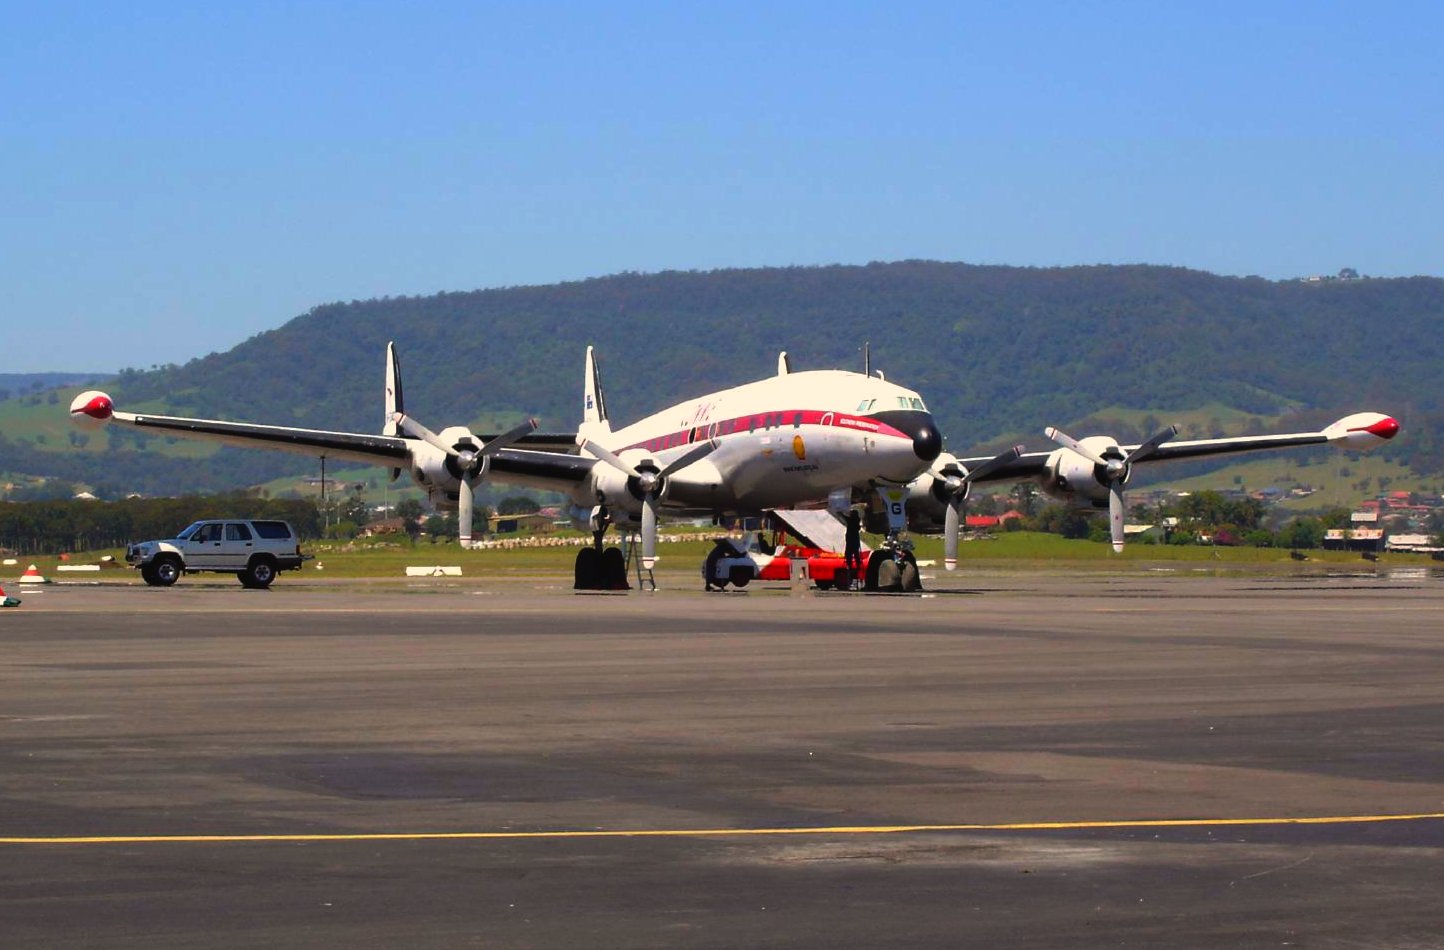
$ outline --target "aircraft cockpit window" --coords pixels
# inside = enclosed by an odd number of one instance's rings
[[[898,396],[896,399],[900,409],[909,409],[909,402],[907,397]]]
[[[876,400],[874,399],[863,399],[859,404],[856,411],[860,413],[871,410],[875,406]]]
[[[926,411],[925,405],[921,399],[916,397],[910,397],[909,400],[910,407],[915,410]]]

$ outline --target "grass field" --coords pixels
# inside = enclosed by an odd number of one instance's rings
[[[970,570],[1005,569],[1117,572],[1129,573],[1169,567],[1288,573],[1323,569],[1374,568],[1356,553],[1309,551],[1305,562],[1294,560],[1287,550],[1132,544],[1121,554],[1114,554],[1108,544],[1018,531],[987,540],[967,541],[960,546],[960,579]],[[570,581],[576,547],[522,547],[507,549],[463,550],[454,542],[432,543],[424,540],[418,543],[356,544],[311,541],[302,548],[315,557],[297,574],[283,574],[278,583],[316,578],[374,579],[383,581],[404,578],[406,566],[459,565],[465,578],[548,576]],[[72,564],[94,563],[107,554],[119,564],[96,574],[60,574],[56,557],[21,558],[16,566],[0,568],[0,581],[11,582],[32,563],[51,580],[140,582],[137,573],[119,563],[123,552],[114,550],[74,554],[67,561]],[[712,547],[712,532],[700,532],[692,539],[658,545],[662,560],[657,573],[673,587],[699,577],[701,561]],[[941,577],[942,540],[937,538],[915,538],[918,559],[938,562],[931,572]],[[1383,566],[1428,566],[1436,564],[1425,555],[1382,553],[1377,563]],[[222,575],[197,575],[201,578],[217,578]]]

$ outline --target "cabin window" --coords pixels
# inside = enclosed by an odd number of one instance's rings
[[[803,422],[803,415],[800,411],[793,415],[792,423],[794,428],[800,428]]]
[[[758,422],[757,417],[753,416],[748,419],[748,430],[749,434],[755,432]]]

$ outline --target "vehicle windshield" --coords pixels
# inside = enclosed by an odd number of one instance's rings
[[[203,522],[198,521],[191,524],[176,535],[176,539],[181,540],[189,540],[192,535],[199,529]]]

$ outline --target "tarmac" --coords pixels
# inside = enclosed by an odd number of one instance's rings
[[[1444,612],[1444,580],[1425,571],[1282,577],[1185,571],[1128,574],[998,573],[929,577],[924,596],[805,593],[779,586],[704,596],[690,578],[658,593],[575,594],[556,578],[327,584],[285,574],[269,592],[199,576],[162,590],[131,583],[62,583],[24,591],[24,606],[0,613],[0,947],[1116,947],[1439,946],[1444,940]]]

